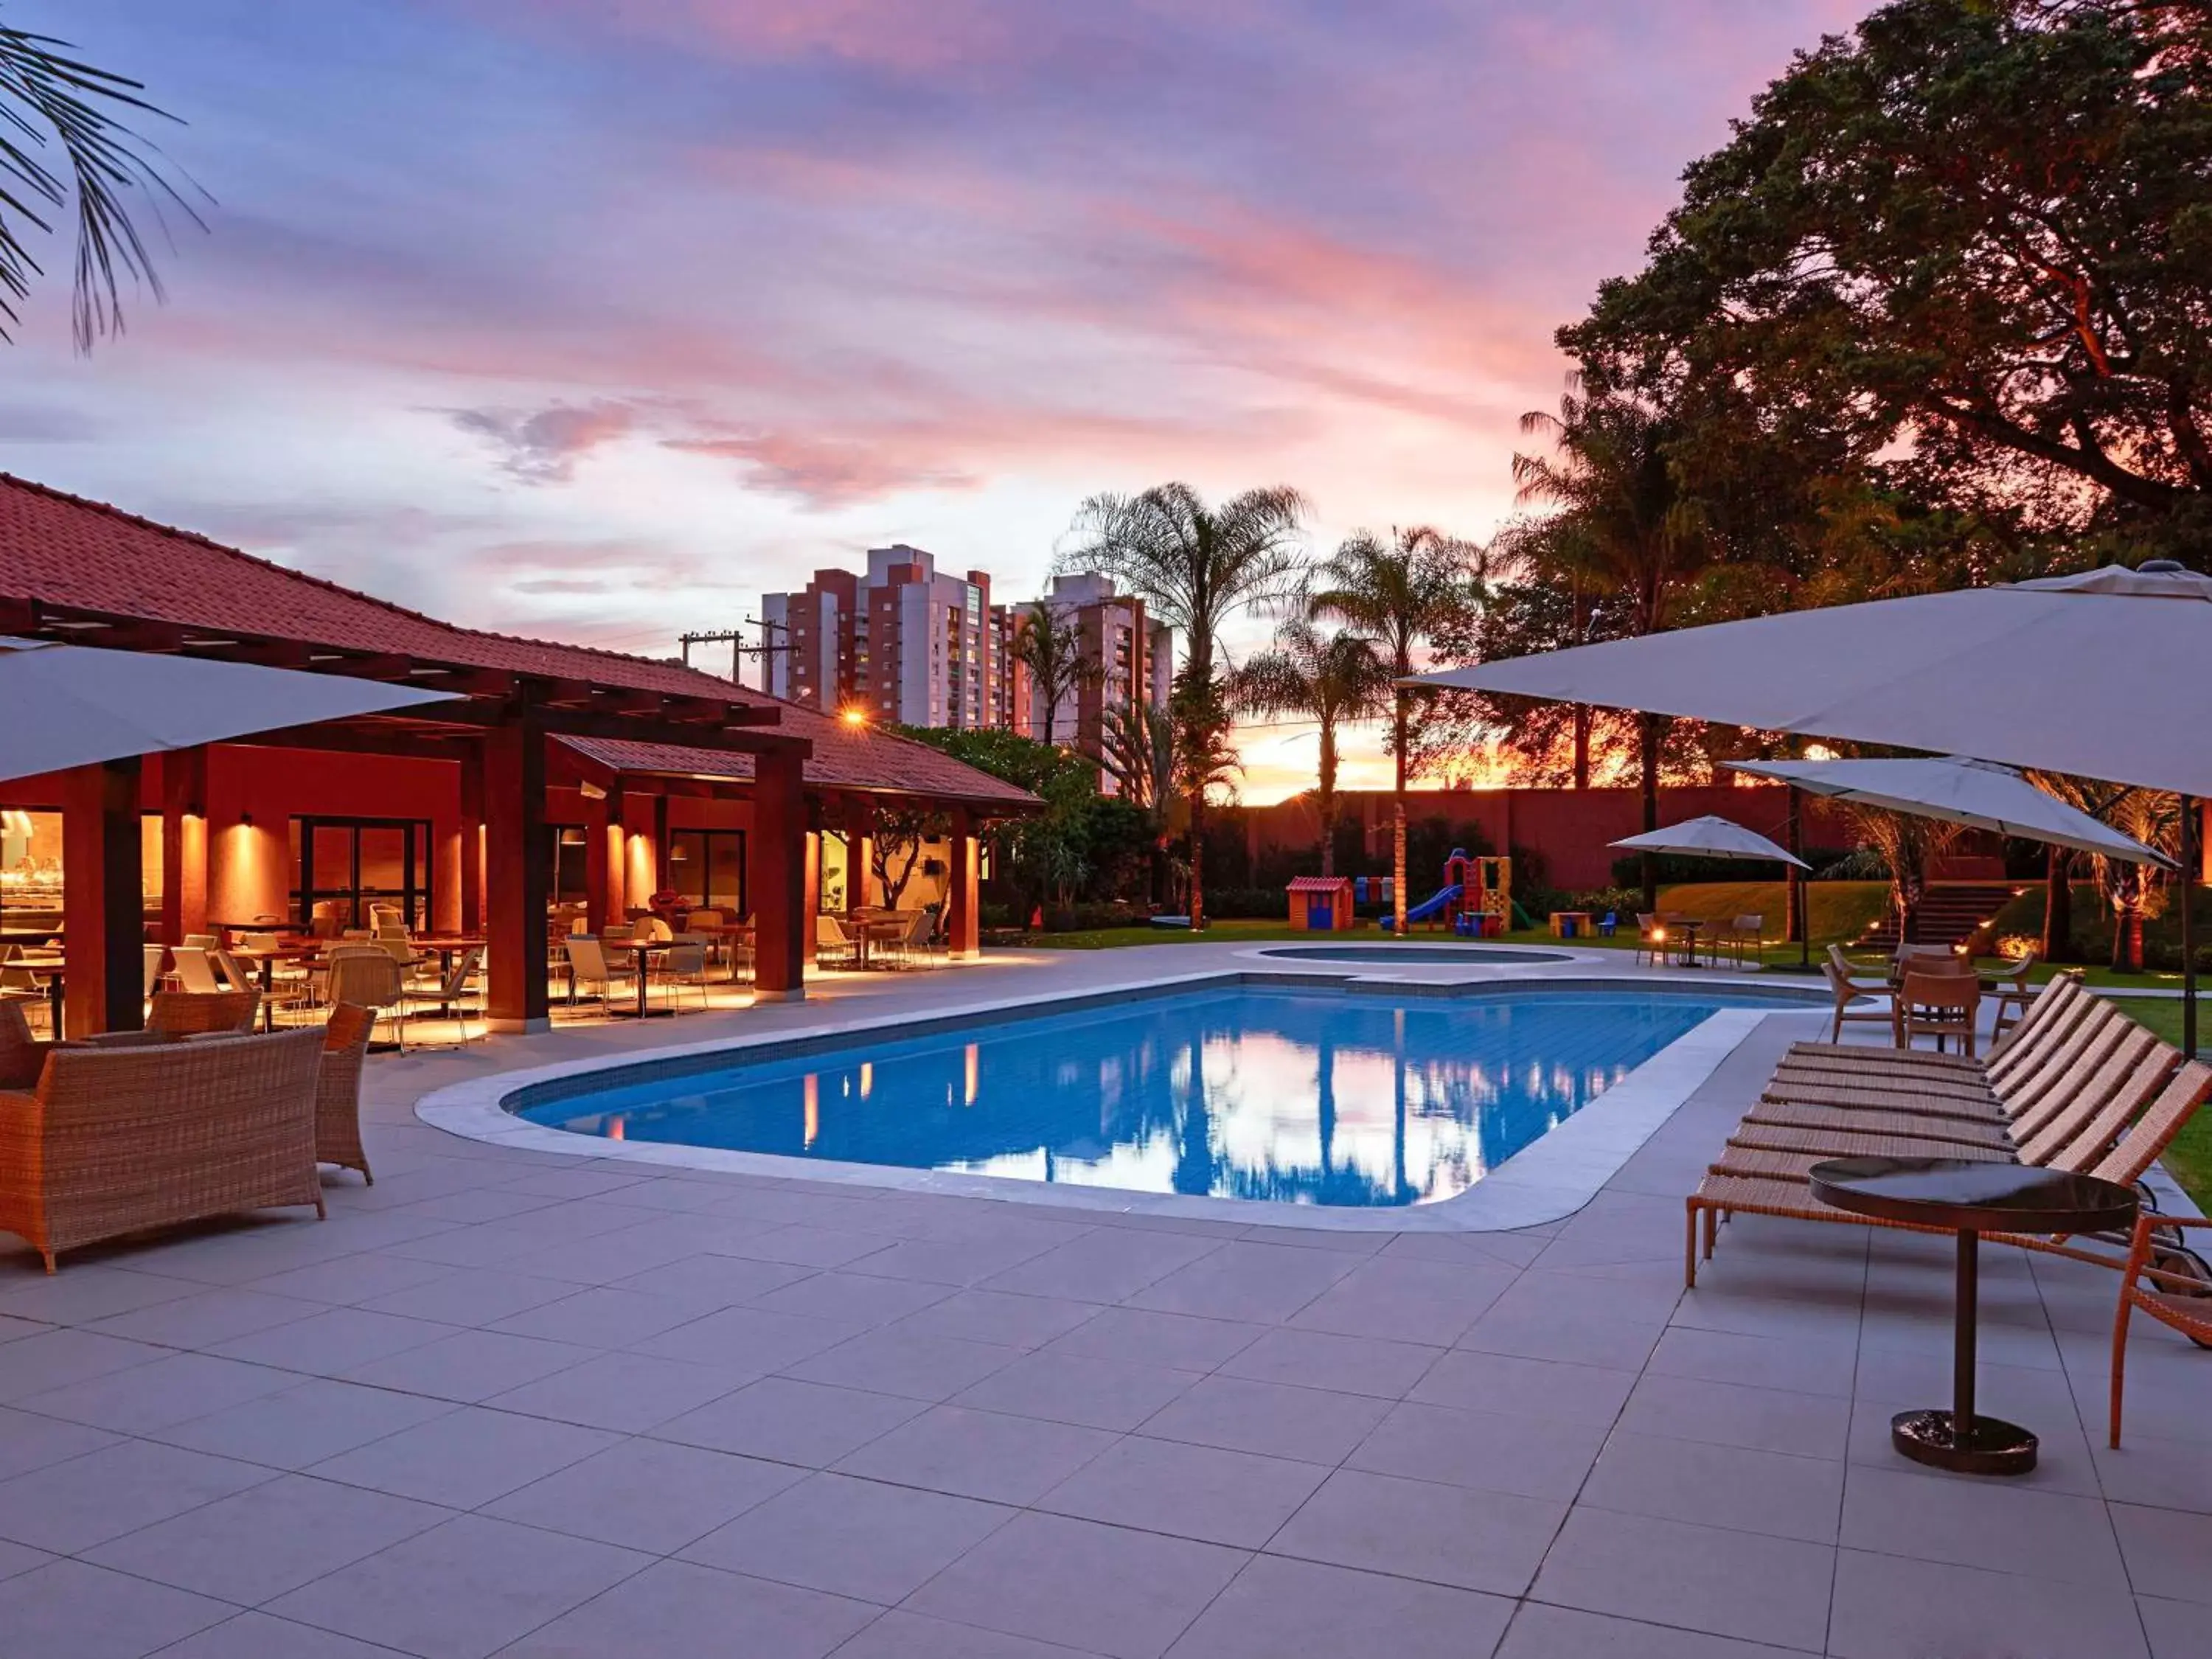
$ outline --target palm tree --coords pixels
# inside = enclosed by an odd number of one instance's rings
[[[1010,655],[1025,670],[1030,681],[1038,736],[1048,746],[1053,744],[1060,702],[1103,679],[1103,665],[1085,652],[1077,627],[1042,599],[1031,603],[1018,614]]]
[[[1473,546],[1422,526],[1399,531],[1388,542],[1364,532],[1352,536],[1313,574],[1306,606],[1310,615],[1335,617],[1372,639],[1394,682],[1415,672],[1415,653],[1440,634],[1462,632],[1480,599],[1480,555]],[[1394,890],[1396,932],[1402,937],[1407,925],[1407,834],[1405,799],[1409,776],[1419,769],[1415,757],[1427,702],[1415,690],[1398,684],[1393,693],[1389,746],[1394,760]]]
[[[1154,617],[1183,635],[1186,653],[1173,700],[1179,760],[1190,820],[1190,921],[1193,930],[1203,929],[1203,839],[1206,815],[1205,787],[1192,787],[1187,780],[1210,776],[1228,725],[1215,662],[1223,624],[1246,606],[1279,600],[1294,588],[1303,567],[1302,528],[1307,503],[1291,487],[1257,488],[1212,507],[1188,484],[1170,482],[1133,495],[1098,495],[1082,504],[1056,568],[1101,571],[1146,600]]]
[[[1334,831],[1338,816],[1338,726],[1376,717],[1389,702],[1389,673],[1371,641],[1346,629],[1326,636],[1308,620],[1295,617],[1277,629],[1274,648],[1249,659],[1231,678],[1231,697],[1238,708],[1262,714],[1292,715],[1315,720],[1319,727],[1320,751],[1316,805],[1320,823],[1322,875],[1334,874]]]
[[[1122,799],[1144,811],[1151,841],[1148,861],[1148,897],[1156,902],[1164,896],[1167,844],[1173,830],[1170,809],[1176,803],[1174,726],[1167,711],[1146,702],[1125,702],[1108,707],[1102,720],[1102,764]]]
[[[1673,626],[1673,611],[1686,588],[1712,562],[1713,549],[1701,504],[1683,489],[1672,459],[1675,424],[1646,403],[1617,393],[1587,393],[1579,374],[1571,375],[1557,414],[1531,410],[1520,420],[1522,433],[1551,436],[1554,457],[1515,454],[1511,466],[1521,503],[1548,505],[1575,519],[1579,532],[1547,540],[1557,568],[1546,573],[1554,580],[1575,582],[1577,594],[1609,596],[1621,604],[1623,634],[1638,638]],[[1637,720],[1644,830],[1656,830],[1662,717],[1643,713]],[[1653,854],[1643,854],[1643,907],[1656,908],[1656,865]]]
[[[127,276],[161,300],[163,285],[125,201],[134,188],[151,198],[157,217],[164,198],[197,225],[199,218],[169,181],[142,139],[123,123],[127,112],[173,119],[138,96],[143,83],[64,56],[67,43],[0,26],[0,340],[10,339],[33,279],[44,272],[27,241],[27,231],[46,235],[74,195],[76,222],[72,313],[74,341],[79,352],[89,352],[96,338],[122,328],[121,278]],[[65,171],[52,169],[39,156],[51,140],[58,143]]]

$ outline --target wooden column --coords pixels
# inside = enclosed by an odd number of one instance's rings
[[[793,754],[775,750],[755,757],[752,832],[747,836],[747,884],[755,918],[756,994],[762,1000],[796,1000],[804,997],[805,945],[811,943],[807,892],[808,833],[800,758]]]
[[[652,835],[653,882],[646,897],[649,900],[651,892],[663,890],[672,885],[673,878],[670,872],[669,810],[669,798],[664,788],[653,798]]]
[[[64,1025],[67,1036],[80,1037],[102,1031],[137,1030],[143,1026],[143,951],[144,932],[140,821],[141,760],[132,757],[75,769],[64,775],[64,926],[66,956]]]
[[[865,907],[875,902],[870,896],[877,817],[875,802],[868,796],[856,795],[847,798],[846,817],[848,830],[848,904]]]
[[[187,935],[204,931],[206,914],[207,864],[206,788],[207,754],[204,746],[167,751],[161,759],[162,820],[162,884],[161,939],[169,945],[179,945]]]
[[[952,813],[948,876],[945,927],[949,956],[956,959],[972,958],[980,954],[980,850],[970,811],[960,807]]]
[[[818,828],[809,828],[804,836],[802,884],[801,951],[804,963],[811,965],[817,962],[817,933],[822,866],[822,833]]]
[[[488,1025],[497,1031],[537,1031],[548,1027],[548,907],[550,888],[550,848],[545,821],[545,739],[536,721],[526,720],[491,730],[486,739],[484,774],[487,857]]]
[[[465,934],[477,934],[486,924],[484,900],[484,757],[481,745],[471,744],[459,764],[459,930]]]

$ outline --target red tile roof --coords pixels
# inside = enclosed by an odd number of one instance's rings
[[[805,775],[809,785],[910,793],[978,804],[1025,805],[1034,798],[922,744],[880,732],[854,731],[832,717],[681,665],[576,646],[461,628],[186,532],[0,472],[0,597],[109,614],[520,674],[781,708],[777,731],[812,742]],[[750,757],[657,744],[578,740],[577,748],[628,769],[750,776]]]

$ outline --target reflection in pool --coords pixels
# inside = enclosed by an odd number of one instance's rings
[[[526,1120],[585,1133],[822,1159],[950,1170],[1149,1192],[1346,1206],[1405,1206],[1459,1194],[1721,1006],[1757,998],[1697,998],[1639,992],[1528,992],[1464,999],[1395,996],[1384,992],[1249,988],[1142,998],[1111,1006],[1011,1020],[900,1041],[856,1036],[848,1049],[573,1092],[523,1107]]]

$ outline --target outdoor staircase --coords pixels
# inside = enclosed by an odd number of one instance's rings
[[[1945,883],[1930,884],[1920,906],[1917,944],[1949,946],[1957,944],[1995,917],[2006,903],[2025,889],[2021,885],[1995,883]],[[1887,910],[1881,918],[1853,944],[1853,950],[1892,951],[1899,943],[1896,915]]]

